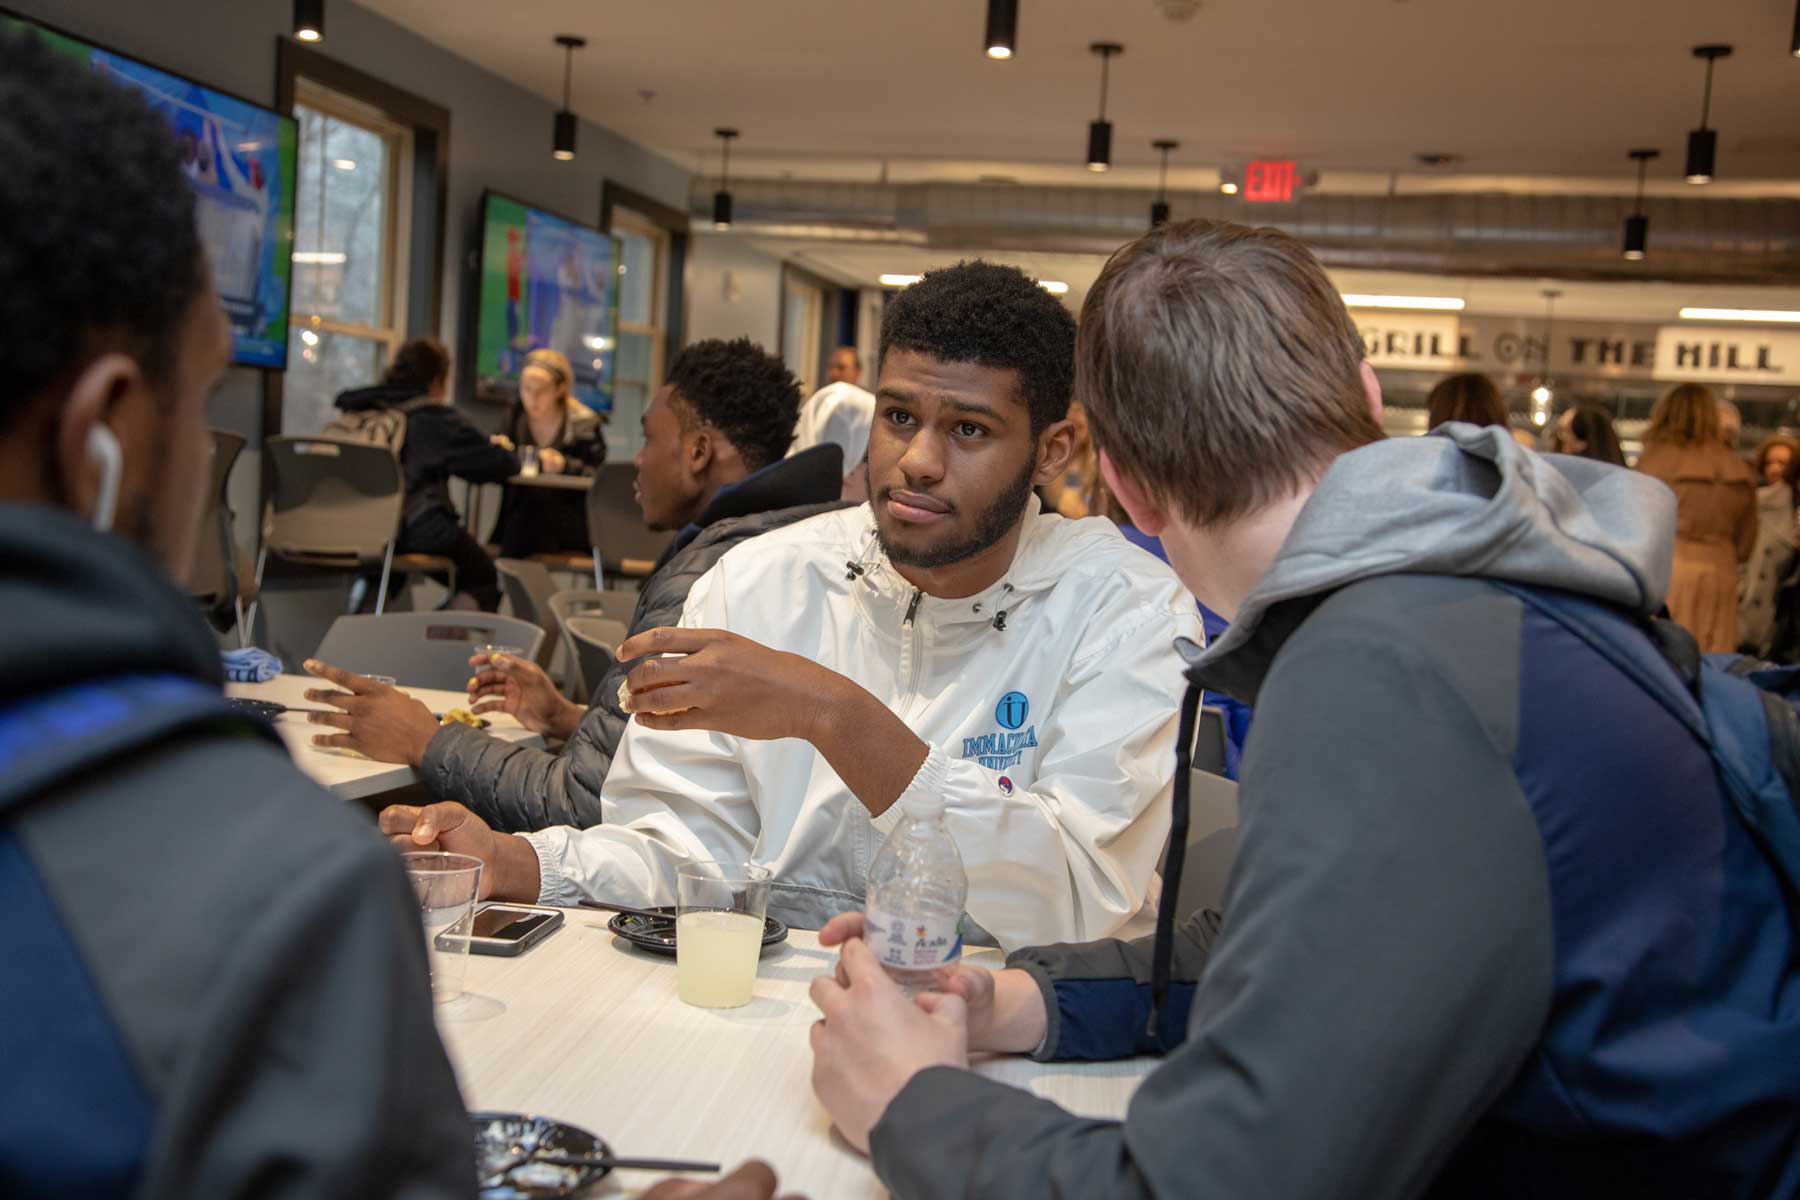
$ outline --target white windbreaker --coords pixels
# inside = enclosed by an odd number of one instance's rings
[[[1196,606],[1168,566],[1126,541],[1108,521],[1042,514],[1033,498],[1012,568],[1004,579],[978,596],[948,601],[918,593],[886,563],[867,505],[826,514],[752,539],[728,553],[692,587],[682,625],[723,628],[781,650],[805,655],[847,676],[887,704],[932,749],[909,787],[945,797],[948,823],[968,873],[968,916],[1005,948],[1092,939],[1144,927],[1156,864],[1166,839],[1182,672],[1173,639],[1202,639]],[[583,830],[559,827],[525,835],[539,853],[542,902],[572,904],[582,895],[636,905],[674,903],[675,869],[684,860],[752,860],[774,870],[770,914],[804,928],[861,906],[867,873],[880,843],[902,816],[901,803],[874,820],[810,743],[796,739],[755,741],[702,731],[654,732],[633,721],[621,743],[601,795],[606,823]]]

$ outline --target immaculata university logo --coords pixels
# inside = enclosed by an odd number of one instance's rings
[[[1023,692],[1009,691],[999,700],[994,712],[994,720],[1001,728],[992,732],[963,739],[962,758],[975,760],[979,765],[992,770],[1005,770],[1015,766],[1021,761],[1024,751],[1038,746],[1034,725],[1026,726],[1031,704]]]

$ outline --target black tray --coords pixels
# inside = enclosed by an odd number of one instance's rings
[[[503,1165],[523,1152],[610,1158],[613,1154],[604,1141],[587,1131],[542,1116],[501,1112],[471,1112],[481,1200],[550,1200],[575,1196],[607,1175],[611,1167],[600,1165],[576,1167],[534,1163],[527,1157],[509,1166]]]
[[[678,909],[672,905],[645,909],[657,915],[651,918],[634,914],[618,914],[609,921],[607,929],[639,949],[667,957],[676,956],[676,928]],[[762,944],[763,952],[787,939],[789,927],[774,918],[766,916]]]

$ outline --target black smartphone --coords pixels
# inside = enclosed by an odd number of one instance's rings
[[[472,953],[515,957],[547,937],[563,924],[563,914],[559,909],[531,906],[489,903],[478,910],[474,916],[470,947]]]

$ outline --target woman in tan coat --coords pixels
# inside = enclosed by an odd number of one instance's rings
[[[1755,481],[1749,465],[1722,443],[1718,404],[1709,389],[1696,384],[1679,384],[1654,406],[1637,468],[1669,486],[1676,495],[1678,507],[1673,572],[1667,602],[1672,616],[1695,635],[1703,652],[1730,652],[1737,648],[1737,566],[1751,555],[1757,528]]]

